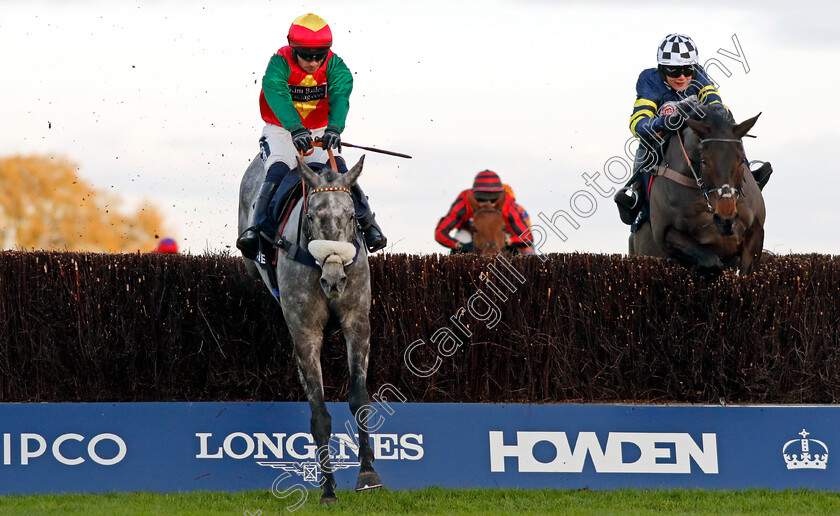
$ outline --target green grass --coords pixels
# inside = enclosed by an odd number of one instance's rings
[[[431,488],[412,491],[338,492],[339,503],[328,506],[318,504],[320,493],[311,492],[307,501],[296,511],[290,512],[284,508],[294,502],[291,498],[279,499],[264,491],[251,491],[234,493],[198,492],[175,494],[138,493],[116,494],[87,494],[10,496],[0,497],[0,515],[202,515],[270,515],[345,514],[354,516],[404,514],[553,514],[576,515],[645,514],[762,514],[840,514],[840,493],[802,490],[773,491],[765,490],[725,491],[693,490],[635,490],[593,491],[535,490],[455,490]]]

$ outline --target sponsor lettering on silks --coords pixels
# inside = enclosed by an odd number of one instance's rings
[[[307,86],[301,86],[289,85],[290,93],[293,101],[298,102],[308,102],[314,100],[318,100],[327,98],[328,92],[328,84],[321,84],[323,85]]]
[[[127,446],[124,440],[116,434],[110,433],[102,433],[94,436],[88,440],[85,436],[75,433],[67,433],[59,435],[49,443],[46,438],[37,433],[22,433],[14,436],[9,433],[2,433],[2,466],[12,465],[17,455],[20,465],[26,466],[46,460],[50,457],[63,465],[73,466],[85,463],[88,459],[99,465],[108,466],[115,465],[125,458],[127,451]],[[49,448],[51,453],[46,453]]]
[[[505,457],[517,457],[517,472],[548,472],[581,473],[588,455],[597,473],[653,473],[690,474],[692,459],[704,474],[718,474],[718,461],[716,433],[702,433],[702,447],[688,433],[609,432],[605,446],[601,445],[595,432],[579,432],[573,450],[565,432],[516,432],[516,444],[504,444],[504,436],[502,431],[489,431],[491,472],[505,472]],[[556,453],[548,463],[534,457],[534,446],[543,442],[548,443]]]

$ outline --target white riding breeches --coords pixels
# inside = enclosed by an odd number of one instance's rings
[[[283,127],[272,124],[266,124],[263,130],[262,135],[267,143],[270,154],[264,160],[264,167],[267,172],[271,165],[277,162],[283,162],[291,169],[295,168],[297,164],[296,158],[299,154],[292,141],[291,133]],[[326,164],[329,158],[328,153],[320,147],[313,146],[313,152],[309,155],[304,157],[304,163],[316,163]],[[326,127],[311,130],[312,138],[323,136]],[[337,149],[333,149],[333,154],[337,156],[341,156]]]

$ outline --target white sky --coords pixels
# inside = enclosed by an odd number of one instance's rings
[[[775,172],[764,193],[767,206],[765,248],[779,253],[798,252],[840,253],[835,221],[838,217],[837,108],[832,99],[840,74],[840,8],[833,2],[704,2],[701,8],[692,3],[519,1],[297,1],[145,0],[125,1],[3,0],[0,4],[0,155],[45,154],[64,156],[80,164],[81,175],[100,189],[114,191],[133,204],[148,198],[161,208],[181,248],[194,254],[235,248],[238,184],[250,159],[255,155],[262,124],[258,107],[259,84],[269,58],[284,42],[291,20],[310,11],[325,17],[333,30],[335,50],[354,72],[355,83],[344,141],[412,154],[412,161],[368,153],[361,183],[390,242],[389,252],[425,253],[446,251],[433,240],[434,225],[480,169],[493,169],[512,187],[534,224],[562,209],[571,213],[570,198],[581,189],[593,194],[598,204],[592,216],[576,216],[579,230],[561,223],[567,242],[552,234],[542,251],[625,253],[628,228],[619,221],[614,203],[587,186],[581,174],[602,172],[597,182],[604,190],[617,186],[603,175],[603,166],[612,156],[623,155],[639,71],[655,65],[656,45],[669,32],[686,32],[698,43],[702,63],[715,56],[732,74],[713,73],[723,99],[739,121],[763,112],[747,143],[748,158],[772,161]],[[736,34],[749,68],[716,52],[721,48],[734,53]],[[344,155],[352,165],[362,152],[346,148]]]

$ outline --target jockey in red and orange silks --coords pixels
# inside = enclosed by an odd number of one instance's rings
[[[495,203],[504,194],[505,198],[501,211],[506,223],[506,232],[511,243],[526,246],[530,238],[529,225],[510,196],[505,195],[501,181],[495,172],[484,170],[477,175],[472,189],[462,191],[453,203],[448,213],[438,223],[435,232],[435,238],[437,242],[446,247],[458,251],[462,247],[462,243],[451,237],[450,233],[456,229],[469,230],[474,212],[468,197],[472,196],[479,205]]]
[[[310,13],[299,17],[292,23],[287,37],[289,45],[282,47],[271,58],[263,78],[259,101],[261,116],[266,123],[260,141],[261,154],[266,173],[266,177],[255,203],[250,226],[237,240],[237,246],[245,256],[253,259],[259,248],[260,236],[270,241],[274,239],[275,225],[268,215],[268,206],[275,194],[281,196],[292,189],[299,179],[295,166],[299,153],[313,151],[303,159],[308,163],[326,163],[328,159],[327,149],[335,149],[338,172],[346,172],[346,166],[341,156],[341,137],[349,107],[349,99],[353,86],[353,77],[343,60],[332,51],[332,32],[326,21],[319,16]],[[358,186],[351,187],[358,224],[363,231],[367,247],[372,253],[387,246],[387,240],[375,220],[366,197]],[[321,140],[322,148],[313,147],[313,138]]]

